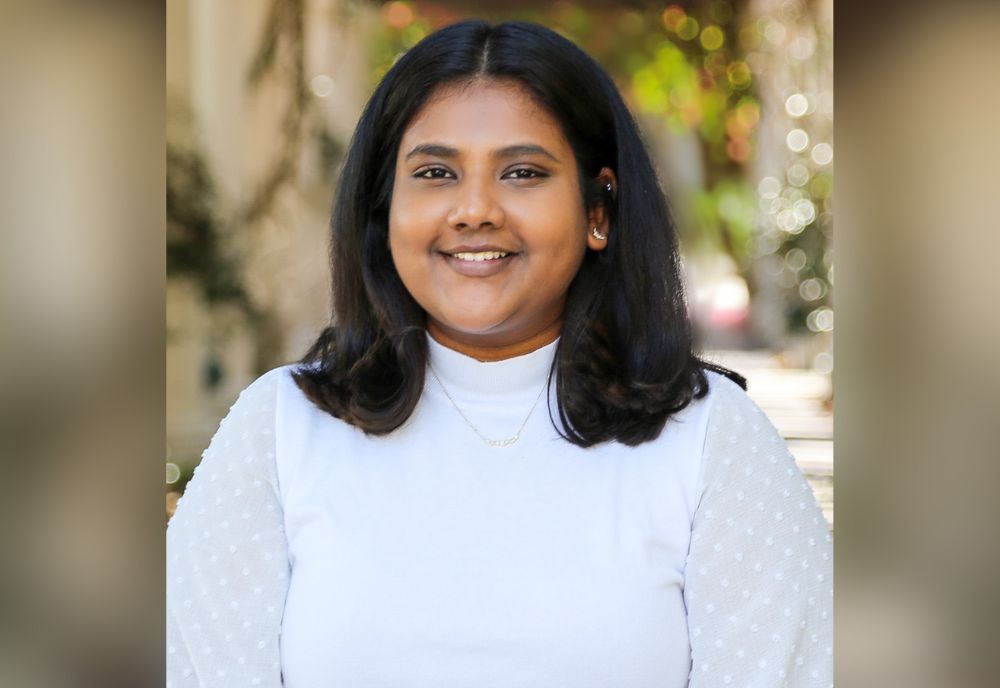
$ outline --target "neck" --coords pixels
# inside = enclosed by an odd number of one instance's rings
[[[544,330],[525,340],[506,345],[494,346],[481,346],[460,342],[442,330],[432,321],[428,320],[427,329],[430,336],[441,345],[482,362],[489,362],[498,361],[525,355],[553,342],[558,338],[561,331],[562,320],[559,319]]]

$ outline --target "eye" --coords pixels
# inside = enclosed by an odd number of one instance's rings
[[[418,170],[413,174],[414,178],[427,179],[434,180],[454,178],[454,174],[449,170],[443,167],[427,167]]]
[[[502,178],[504,179],[523,180],[530,180],[546,178],[550,175],[539,170],[532,168],[516,168],[505,173]]]

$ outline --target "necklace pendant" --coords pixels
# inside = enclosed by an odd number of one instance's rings
[[[551,375],[551,371],[545,381],[528,414],[515,435],[509,439],[498,441],[491,440],[482,435],[460,409],[451,396],[438,375],[432,366],[428,364],[428,367],[444,393],[446,397],[461,417],[477,436],[482,439],[487,446],[491,446],[500,447],[512,444],[519,439],[519,434],[526,426],[543,393],[548,387],[549,382]]]

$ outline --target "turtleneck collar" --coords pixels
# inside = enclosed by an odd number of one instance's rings
[[[446,347],[428,336],[429,362],[452,397],[479,397],[510,398],[526,395],[536,396],[550,373],[559,339],[526,355],[493,362],[482,362]],[[428,382],[432,387],[436,384],[432,375],[428,375]]]

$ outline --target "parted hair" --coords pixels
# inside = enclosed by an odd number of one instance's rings
[[[377,87],[364,110],[350,144],[339,181],[331,224],[332,319],[293,373],[298,386],[316,406],[369,434],[388,434],[401,426],[411,415],[423,391],[428,357],[426,315],[401,282],[388,247],[389,216],[398,148],[406,128],[438,86],[487,78],[516,82],[557,119],[576,157],[583,200],[588,209],[603,205],[609,220],[607,245],[603,251],[588,250],[570,289],[549,383],[556,386],[557,407],[548,409],[556,430],[567,440],[584,448],[610,440],[633,446],[657,438],[670,417],[709,391],[705,369],[724,373],[745,388],[742,377],[697,358],[685,301],[677,239],[667,201],[634,120],[610,76],[575,44],[543,26],[521,22],[490,23],[471,19],[432,33],[399,58]],[[612,195],[596,178],[604,166],[616,173],[617,187]]]

